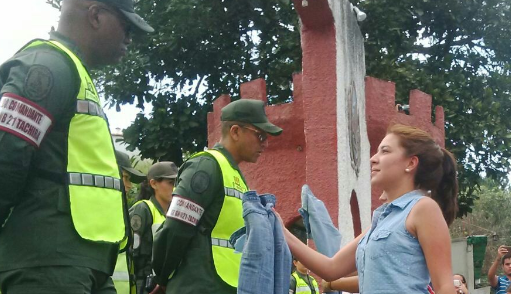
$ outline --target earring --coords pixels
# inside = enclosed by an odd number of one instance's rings
[[[408,169],[405,169],[405,172],[410,172],[410,169],[406,168]]]

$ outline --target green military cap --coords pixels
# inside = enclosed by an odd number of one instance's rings
[[[113,7],[117,8],[136,28],[142,31],[149,32],[153,32],[154,30],[142,17],[135,13],[134,8],[134,0],[95,0],[101,2]]]
[[[160,178],[174,179],[176,178],[178,173],[178,169],[175,163],[174,162],[166,161],[162,161],[152,165],[148,172],[147,178],[150,179],[162,179]]]
[[[116,151],[115,150],[118,167],[119,166],[131,176],[130,181],[134,183],[140,183],[145,180],[146,176],[144,174],[137,170],[132,167],[129,157],[127,154],[117,150]]]
[[[271,135],[276,136],[280,135],[283,130],[279,127],[271,123],[266,116],[264,108],[265,104],[263,101],[251,99],[240,99],[230,103],[222,109],[221,117],[221,121],[237,121],[251,124]]]

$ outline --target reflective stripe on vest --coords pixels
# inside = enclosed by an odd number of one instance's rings
[[[217,246],[227,248],[235,248],[230,244],[229,240],[215,238],[211,238],[212,246]]]
[[[296,289],[295,293],[298,294],[311,294],[312,292],[310,287],[306,282],[306,281],[301,278],[295,271],[292,275],[295,279],[296,283]],[[320,294],[318,285],[315,279],[311,277],[310,276],[310,280],[315,290],[315,294]]]
[[[114,272],[111,277],[112,277],[112,280],[115,281],[129,282],[129,273],[126,271],[114,271]]]
[[[238,171],[232,167],[226,157],[220,152],[216,150],[209,150],[195,154],[193,157],[209,154],[215,158],[219,165],[222,173],[225,196],[223,204],[216,224],[211,233],[212,243],[212,249],[214,264],[218,275],[229,285],[237,288],[240,264],[241,260],[241,254],[235,254],[233,248],[228,241],[227,241],[234,232],[244,226],[242,201],[241,197],[244,192],[248,191],[248,188],[242,177]]]
[[[78,173],[69,173],[69,184],[73,185],[92,186],[103,188],[113,189],[121,191],[121,187],[120,180],[110,177],[106,177],[101,175],[97,175]]]
[[[86,114],[100,117],[106,120],[106,116],[100,105],[93,101],[87,100],[79,100],[78,99],[77,104],[76,112],[82,114]]]
[[[87,70],[77,56],[65,46],[56,41],[35,40],[21,50],[45,44],[52,46],[60,52],[68,56],[75,66],[80,77],[80,87],[77,97],[76,112],[71,121],[69,127],[67,147],[67,168],[69,183],[68,187],[72,219],[75,229],[83,239],[111,243],[119,243],[125,239],[127,234],[120,181],[121,177],[117,164],[112,140],[106,119],[99,105],[100,101],[96,90]]]

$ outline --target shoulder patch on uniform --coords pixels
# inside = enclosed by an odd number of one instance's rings
[[[191,187],[192,191],[199,194],[204,192],[205,191],[206,191],[209,186],[210,182],[210,177],[206,172],[202,171],[198,171],[192,176],[191,183]]]
[[[24,87],[25,94],[30,100],[34,101],[38,101],[43,99],[47,97],[51,90],[53,86],[53,75],[49,69],[45,66],[39,65],[35,65],[30,67],[27,76],[25,80]]]
[[[181,197],[173,196],[171,204],[170,203],[169,209],[166,215],[167,217],[171,218],[196,226],[200,220],[204,212],[204,208],[196,203],[190,200]]]
[[[5,93],[0,98],[0,130],[2,130],[12,134],[24,140],[37,147],[39,147],[44,137],[50,128],[53,122],[53,116],[43,108],[35,103],[29,100],[11,93]]]
[[[130,222],[131,226],[134,231],[138,231],[141,228],[142,224],[142,220],[140,216],[138,215],[133,215],[131,218]]]

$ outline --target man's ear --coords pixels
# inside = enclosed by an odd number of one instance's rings
[[[87,19],[90,25],[93,29],[98,30],[101,26],[104,17],[101,13],[101,8],[100,6],[96,4],[92,4],[88,9],[87,14]]]
[[[241,130],[240,130],[241,128],[237,125],[232,125],[230,129],[230,135],[233,141],[238,141],[240,136],[239,134]]]

